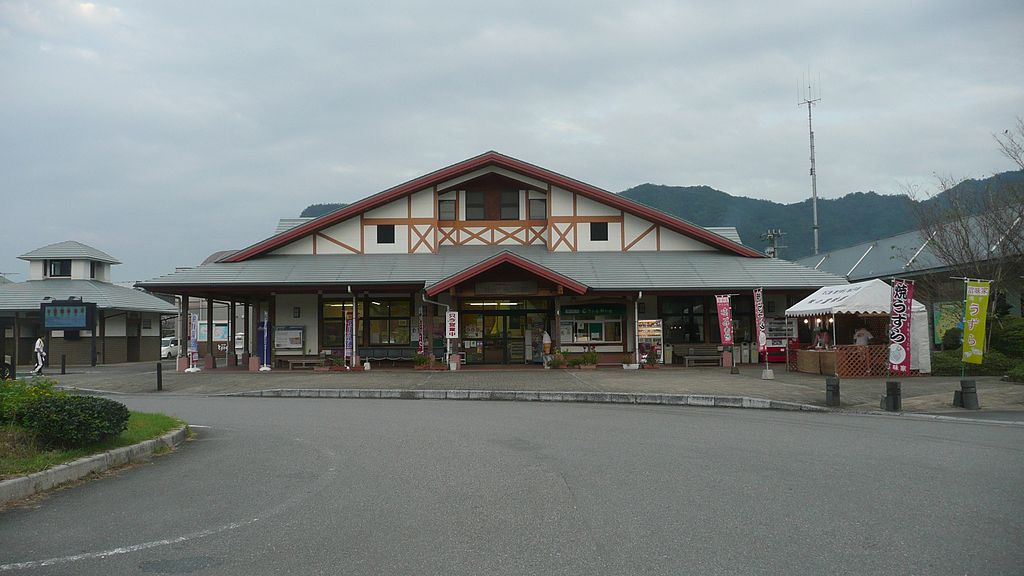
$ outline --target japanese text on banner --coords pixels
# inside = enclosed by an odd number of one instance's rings
[[[730,302],[730,297],[727,295],[715,295],[716,300],[721,340],[722,345],[733,345],[733,327]]]
[[[914,284],[910,281],[898,279],[893,281],[891,296],[890,323],[888,332],[889,340],[889,371],[896,374],[909,374],[910,370],[911,346],[911,325]]]
[[[963,340],[963,361],[967,363],[981,364],[983,360],[987,311],[988,307],[990,288],[990,281],[969,281],[966,288],[967,294],[965,306]]]
[[[758,350],[763,353],[767,351],[767,341],[765,316],[763,294],[763,288],[753,290],[755,311],[755,318],[757,329]]]

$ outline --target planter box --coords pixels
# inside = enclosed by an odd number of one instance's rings
[[[636,370],[640,368],[640,365],[635,363],[623,363],[622,365],[623,369],[630,370]]]
[[[660,368],[660,364],[651,364],[645,363],[641,366],[645,369],[656,369]]]

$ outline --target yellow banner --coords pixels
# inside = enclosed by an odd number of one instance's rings
[[[963,361],[967,363],[982,364],[984,351],[986,320],[990,289],[990,281],[969,281],[967,284],[965,310],[963,342]]]

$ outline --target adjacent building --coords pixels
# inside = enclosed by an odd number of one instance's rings
[[[96,362],[103,364],[160,359],[160,317],[177,313],[175,304],[136,289],[118,286],[111,282],[111,267],[121,263],[108,254],[90,246],[74,241],[65,241],[46,246],[18,256],[29,263],[28,281],[0,285],[0,325],[4,326],[4,352],[20,364],[33,364],[32,350],[35,340],[41,336],[48,340],[49,360],[53,362],[65,354],[68,364],[92,364],[94,348]],[[97,311],[95,340],[92,330],[56,330],[48,333],[43,329],[40,317],[40,306],[44,302],[75,300],[96,304]]]
[[[715,348],[719,340],[714,294],[732,294],[739,339],[754,340],[753,288],[765,288],[768,316],[781,319],[787,307],[822,286],[847,282],[841,277],[761,254],[731,238],[566,176],[496,152],[488,152],[395,186],[318,218],[284,223],[276,234],[241,250],[223,253],[201,265],[140,283],[146,290],[244,306],[245,353],[271,342],[265,361],[348,351],[365,360],[409,360],[419,350],[439,356],[451,334],[456,352],[469,364],[526,364],[539,361],[545,331],[566,354],[595,350],[604,362],[618,363],[644,346],[656,347],[668,362],[696,348]],[[456,325],[445,324],[449,311],[459,313]]]

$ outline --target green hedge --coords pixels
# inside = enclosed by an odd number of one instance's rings
[[[1016,370],[1024,368],[1024,362],[1011,358],[996,350],[990,350],[985,354],[982,365],[966,364],[966,374],[970,376],[1004,376]],[[932,374],[936,376],[959,376],[961,372],[961,362],[962,350],[937,351],[932,352]]]
[[[991,332],[990,344],[991,348],[1013,358],[1024,358],[1024,318],[1012,317],[1004,317],[997,320],[990,320]]]
[[[129,412],[125,405],[108,399],[90,396],[44,396],[27,401],[22,407],[18,420],[21,425],[33,431],[41,442],[51,446],[74,447],[84,446],[119,434],[127,428]]]
[[[36,398],[65,395],[65,393],[54,388],[57,382],[47,378],[33,378],[29,379],[0,381],[0,423],[7,422],[14,422],[26,403]]]

